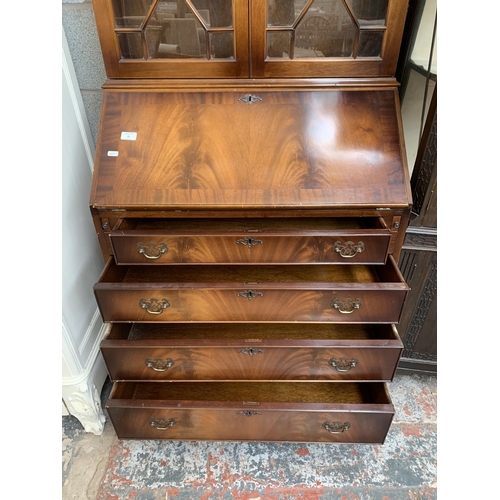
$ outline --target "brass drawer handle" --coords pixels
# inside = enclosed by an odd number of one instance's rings
[[[331,307],[335,308],[341,313],[345,314],[349,314],[353,313],[355,309],[360,309],[362,303],[361,299],[358,298],[354,300],[350,298],[340,299],[335,297],[331,303]]]
[[[351,368],[353,368],[357,365],[358,361],[356,358],[351,359],[343,358],[338,358],[332,357],[328,363],[331,367],[336,369],[337,371],[342,373],[349,372]]]
[[[353,241],[348,241],[343,244],[339,241],[336,241],[332,249],[333,250],[340,254],[341,257],[346,258],[353,258],[359,253],[363,252],[365,249],[364,243],[360,240],[356,245]]]
[[[333,434],[340,434],[346,431],[350,428],[350,424],[349,422],[345,422],[343,423],[339,421],[325,421],[322,426],[325,429],[330,433]]]
[[[244,245],[250,248],[259,244],[263,245],[263,241],[255,238],[256,237],[246,237],[242,239],[238,239],[236,243]]]
[[[158,358],[152,359],[148,358],[146,359],[145,360],[145,364],[148,368],[152,368],[155,371],[159,372],[163,372],[175,364],[173,360],[171,358],[161,359],[163,358]]]
[[[158,315],[162,313],[164,309],[170,306],[170,304],[167,299],[162,299],[160,302],[157,298],[152,298],[148,301],[142,297],[139,302],[140,307],[147,310],[147,312],[154,315]]]
[[[161,257],[164,253],[168,252],[168,248],[166,244],[162,243],[158,244],[151,242],[144,244],[142,242],[138,242],[136,247],[137,251],[141,254],[145,256],[146,258],[155,260]]]
[[[251,300],[256,297],[262,297],[263,295],[263,293],[253,290],[245,290],[244,292],[240,292],[236,295],[239,296],[244,297],[248,299],[249,300]]]
[[[237,412],[237,414],[247,416],[245,417],[249,417],[257,415],[261,415],[263,413],[259,412],[250,410],[244,410],[246,411],[241,411]]]
[[[171,418],[167,420],[167,419],[163,418],[159,418],[157,419],[150,419],[149,421],[150,425],[158,430],[167,430],[171,427],[176,423],[175,419]]]
[[[264,350],[255,348],[251,347],[253,348],[245,348],[238,351],[241,353],[246,354],[250,356],[251,357],[256,354],[263,353],[263,351]]]

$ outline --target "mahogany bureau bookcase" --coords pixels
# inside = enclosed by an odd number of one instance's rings
[[[407,6],[404,0],[92,0],[107,73],[90,201],[91,212],[106,265],[94,291],[103,320],[111,325],[100,347],[114,386],[106,406],[119,439],[235,440],[345,443],[383,443],[395,412],[385,383],[392,381],[403,348],[397,328],[408,287],[397,267],[412,204],[398,98],[398,84],[394,77]]]

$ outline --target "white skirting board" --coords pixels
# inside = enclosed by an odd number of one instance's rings
[[[102,434],[104,428],[105,418],[102,410],[100,394],[107,375],[107,370],[99,350],[100,343],[109,326],[101,323],[101,327],[94,339],[94,345],[86,366],[81,369],[77,375],[63,378],[62,383],[63,414],[69,414],[75,416],[82,424],[85,430],[98,435]],[[69,365],[75,360],[71,352],[72,348],[72,343],[63,323],[63,370],[75,372],[75,367],[71,370]]]

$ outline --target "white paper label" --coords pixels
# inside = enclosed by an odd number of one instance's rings
[[[137,139],[137,133],[135,132],[122,132],[121,135],[121,140],[132,140],[132,141]]]
[[[119,153],[117,152],[119,151],[108,151],[106,156],[117,157]]]

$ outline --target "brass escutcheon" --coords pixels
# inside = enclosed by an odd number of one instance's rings
[[[257,415],[261,415],[261,412],[254,411],[250,410],[244,410],[246,411],[241,411],[237,412],[237,414],[247,416],[245,417],[249,417]]]
[[[245,348],[238,351],[241,353],[246,354],[252,357],[252,356],[256,354],[263,353],[263,351],[264,350],[255,348],[251,347],[253,348]]]
[[[238,296],[248,298],[246,299],[251,300],[256,297],[262,297],[263,295],[263,293],[253,290],[245,290],[244,292],[240,292],[236,295]]]
[[[256,237],[246,237],[242,239],[238,239],[236,243],[244,245],[250,248],[259,244],[263,244],[263,241],[255,238]]]
[[[254,103],[262,101],[262,98],[259,97],[251,94],[246,94],[245,96],[238,98],[238,102],[239,101],[249,104],[247,105],[251,105]]]

